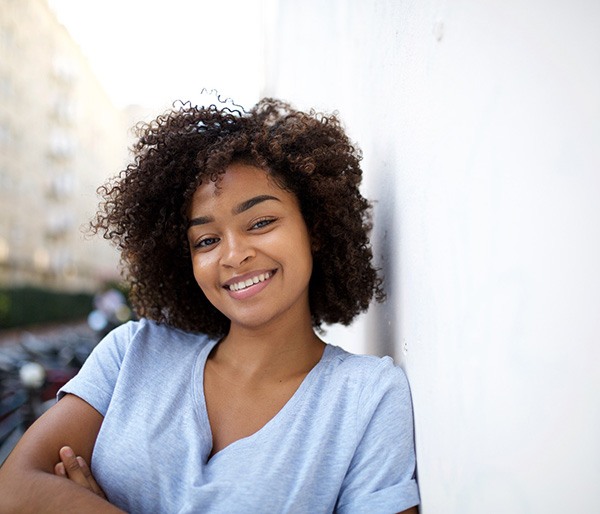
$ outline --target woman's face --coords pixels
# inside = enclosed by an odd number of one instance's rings
[[[242,163],[234,163],[227,167],[225,173],[217,183],[202,184],[194,193],[189,212],[188,240],[190,248],[195,279],[209,301],[231,321],[232,327],[257,328],[272,324],[310,320],[308,286],[312,270],[311,240],[295,195],[283,189],[262,169]]]

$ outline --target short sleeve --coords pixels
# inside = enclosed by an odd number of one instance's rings
[[[416,476],[416,459],[415,454],[412,404],[408,382],[402,369],[394,365],[390,357],[381,360],[379,366],[372,375],[370,382],[365,385],[358,404],[357,422],[358,432],[357,436],[358,444],[342,486],[337,505],[336,513],[397,513],[419,504],[420,500]]]
[[[104,416],[105,416],[109,406],[122,363],[133,334],[138,326],[139,322],[129,322],[111,331],[94,349],[76,376],[68,382],[58,391],[57,398],[59,400],[68,393],[73,394],[83,399]]]

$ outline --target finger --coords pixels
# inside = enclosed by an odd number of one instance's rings
[[[83,457],[77,455],[77,460],[80,467],[83,473],[92,489],[92,491],[102,498],[106,498],[104,493],[95,480],[88,465]]]
[[[55,475],[60,476],[66,477],[66,471],[63,463],[61,462],[60,462],[56,464],[54,469]]]
[[[67,446],[60,449],[59,455],[65,468],[67,477],[74,482],[89,490],[92,490],[91,486],[86,478],[74,453],[70,447]]]

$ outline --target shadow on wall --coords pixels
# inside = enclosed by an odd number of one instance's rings
[[[397,283],[395,274],[399,267],[399,255],[397,254],[398,222],[397,218],[399,209],[394,206],[395,174],[394,164],[396,160],[394,155],[389,155],[389,145],[381,145],[381,148],[371,149],[370,154],[380,156],[380,161],[365,166],[366,185],[368,189],[367,196],[373,201],[373,215],[374,227],[371,236],[375,264],[384,280],[384,289],[386,293],[386,301],[381,304],[374,304],[372,312],[367,321],[367,333],[374,337],[369,337],[368,348],[369,353],[380,355],[391,355],[398,363],[400,356],[399,347],[396,343],[400,320],[399,292],[394,288]],[[374,179],[369,181],[369,176]]]

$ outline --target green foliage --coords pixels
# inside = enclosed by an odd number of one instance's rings
[[[85,318],[93,308],[93,295],[88,293],[67,293],[32,287],[24,287],[11,289],[0,289],[0,329],[19,327],[38,324],[72,321]]]

